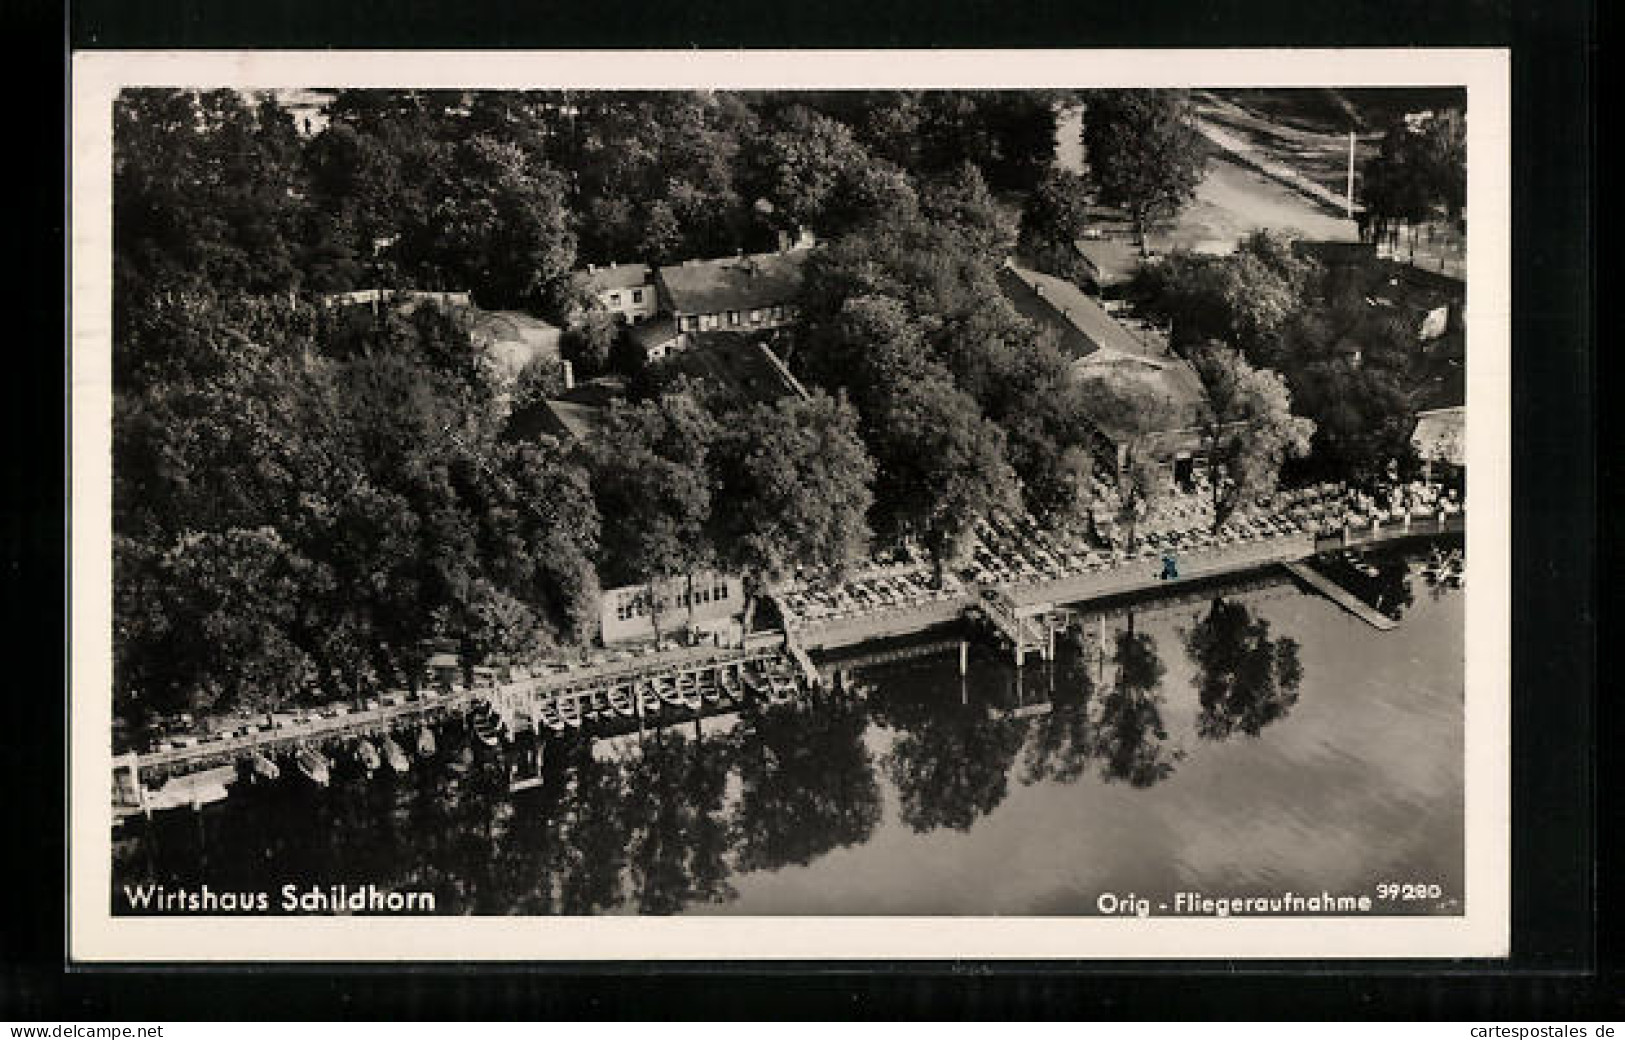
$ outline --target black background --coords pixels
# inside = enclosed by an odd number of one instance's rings
[[[1596,454],[1597,421],[1608,412],[1594,348],[1597,24],[1585,2],[1204,2],[1113,5],[1056,2],[690,2],[669,8],[623,0],[568,4],[469,0],[391,4],[272,0],[238,3],[93,0],[67,10],[16,0],[7,7],[6,167],[19,184],[7,193],[7,299],[4,451],[6,662],[0,693],[3,746],[7,884],[0,894],[0,1019],[558,1018],[1051,1017],[1184,1018],[1625,1018],[1625,994],[1613,932],[1602,925],[1614,893],[1597,890],[1618,864],[1601,840],[1618,813],[1598,812],[1600,768],[1617,761],[1618,710],[1596,694],[1598,580],[1596,492],[1613,468]],[[687,47],[956,47],[1511,46],[1513,55],[1514,385],[1513,957],[1507,962],[1078,964],[966,964],[438,967],[395,971],[334,965],[291,969],[75,969],[64,961],[66,600],[66,318],[65,217],[67,48],[618,48]]]

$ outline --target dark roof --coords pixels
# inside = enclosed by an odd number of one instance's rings
[[[605,267],[596,267],[572,272],[571,281],[575,286],[595,292],[632,288],[651,284],[651,267],[646,264],[636,263],[632,264],[615,264]]]
[[[670,342],[679,335],[674,319],[663,317],[632,325],[627,332],[634,343],[646,350]]]
[[[1292,250],[1300,257],[1314,259],[1329,265],[1374,263],[1376,259],[1376,246],[1372,243],[1340,241],[1319,241],[1297,240],[1292,243]]]
[[[564,400],[549,399],[542,402],[546,417],[556,436],[582,441],[591,440],[607,426],[609,419],[609,409],[605,406],[578,403]]]
[[[1098,350],[1110,350],[1118,353],[1156,356],[1162,353],[1162,344],[1141,338],[1110,315],[1099,302],[1068,280],[1050,275],[1009,262],[998,272],[1000,286],[1017,310],[1035,323],[1055,330],[1062,349],[1075,358],[1086,357]]]
[[[513,412],[508,419],[504,435],[518,441],[532,440],[543,434],[566,440],[587,440],[597,435],[608,422],[610,403],[625,396],[624,380],[614,377],[602,377],[579,385],[555,397],[534,402]]]
[[[1072,368],[1074,378],[1080,380],[1095,379],[1113,388],[1134,389],[1153,392],[1169,403],[1169,416],[1155,425],[1142,422],[1126,428],[1091,417],[1097,428],[1115,441],[1150,434],[1160,435],[1157,439],[1172,444],[1186,439],[1182,436],[1200,423],[1206,394],[1199,376],[1189,361],[1174,357],[1153,358],[1110,351],[1102,351],[1074,362]]]
[[[763,333],[718,331],[691,334],[690,348],[679,358],[681,370],[709,378],[743,400],[758,402],[770,402],[792,394],[805,396],[804,389],[768,346]]]
[[[812,250],[798,249],[779,253],[755,254],[718,260],[687,261],[680,265],[659,268],[658,274],[669,308],[677,314],[709,314],[794,303],[802,285],[802,267]]]

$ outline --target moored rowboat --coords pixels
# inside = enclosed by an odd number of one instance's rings
[[[330,780],[329,764],[324,756],[309,747],[300,746],[295,753],[294,760],[298,772],[313,783],[320,787],[326,787]]]
[[[557,733],[562,732],[566,728],[566,724],[556,703],[552,701],[543,701],[538,706],[537,711],[538,717],[543,725],[553,732]]]
[[[653,681],[644,681],[637,684],[636,692],[644,715],[653,715],[658,714],[662,703],[655,691],[655,687]]]
[[[573,728],[580,728],[583,721],[581,709],[577,699],[573,696],[559,697],[555,703],[558,712],[564,723]]]
[[[390,737],[385,736],[382,741],[382,751],[385,760],[393,771],[398,774],[409,772],[409,759],[400,746]]]

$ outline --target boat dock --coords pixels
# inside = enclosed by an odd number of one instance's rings
[[[1392,619],[1382,614],[1307,564],[1298,562],[1285,562],[1282,566],[1295,577],[1357,617],[1379,630],[1386,631],[1394,629],[1397,623]]]
[[[535,721],[546,708],[563,709],[582,722],[611,716],[611,690],[633,692],[638,685],[658,681],[700,681],[703,675],[716,682],[720,669],[745,666],[769,668],[783,680],[792,682],[804,676],[807,665],[776,642],[742,649],[688,648],[565,670],[489,686],[390,694],[365,708],[333,706],[273,724],[257,725],[149,752],[121,755],[115,764],[115,789],[123,793],[115,800],[130,806],[138,800],[141,781],[158,775],[178,776],[234,767],[238,760],[257,752],[270,757],[339,740],[377,736],[405,726],[415,726],[463,715],[482,703],[496,712],[513,732],[535,728]],[[642,697],[631,696],[638,710],[630,718],[643,723]]]

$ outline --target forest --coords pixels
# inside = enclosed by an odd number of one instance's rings
[[[722,566],[762,583],[800,569],[838,573],[866,559],[875,543],[910,538],[946,565],[989,510],[1019,506],[1049,525],[1077,524],[1089,505],[1091,415],[1137,406],[1070,378],[1068,356],[1003,297],[995,276],[1011,250],[1076,238],[1099,198],[1151,222],[1188,202],[1203,168],[1183,92],[1086,92],[1085,138],[1096,143],[1088,178],[1052,168],[1057,107],[1081,98],[1037,92],[629,93],[351,90],[332,92],[314,118],[269,94],[139,88],[121,93],[114,110],[114,587],[116,708],[132,721],[156,711],[258,709],[417,683],[433,646],[453,644],[467,661],[563,654],[592,640],[601,589]],[[321,294],[376,287],[469,291],[479,308],[519,310],[562,325],[575,307],[569,273],[590,263],[663,262],[773,248],[779,233],[805,228],[825,243],[807,263],[801,322],[784,347],[788,363],[812,390],[807,399],[743,402],[688,374],[599,351],[598,363],[632,377],[601,438],[579,445],[509,435],[511,391],[471,337],[467,311],[429,306],[381,312],[322,306]],[[1136,283],[1141,305],[1164,319],[1212,389],[1215,461],[1241,491],[1267,490],[1286,463],[1327,475],[1366,477],[1403,449],[1412,412],[1402,331],[1372,325],[1315,264],[1262,233],[1228,257],[1172,257]],[[1372,340],[1373,365],[1351,367],[1334,346],[1351,335]]]

